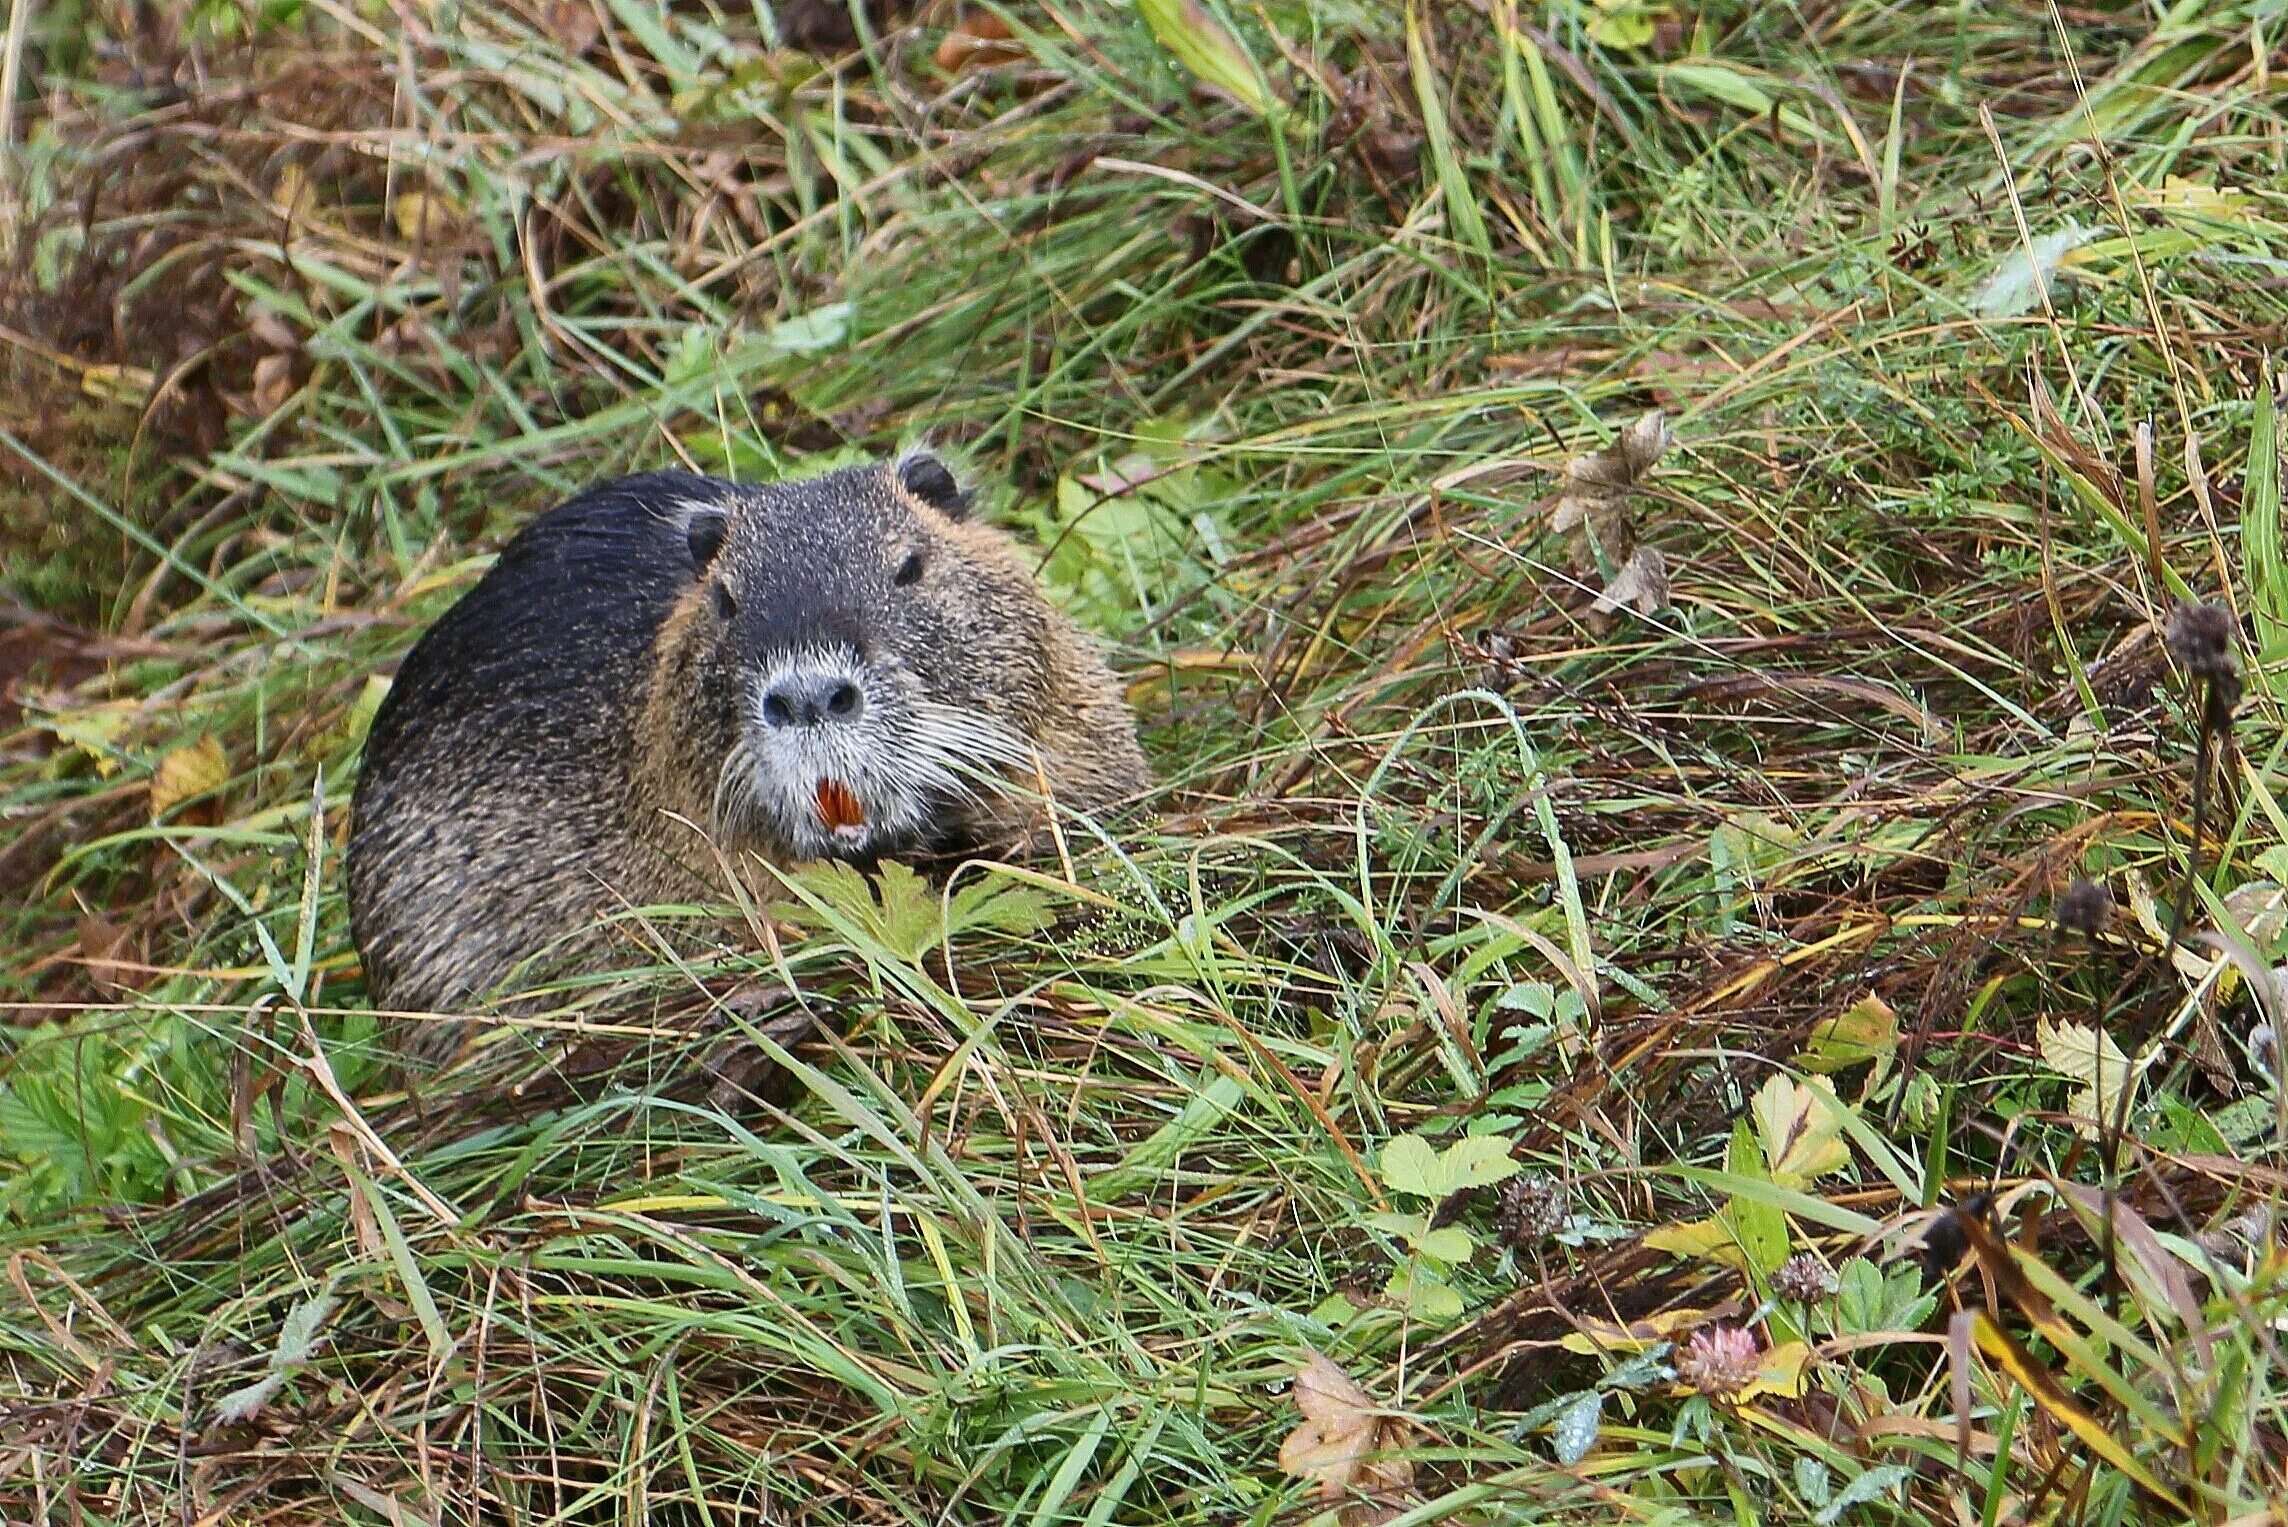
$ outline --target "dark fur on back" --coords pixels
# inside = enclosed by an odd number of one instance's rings
[[[617,800],[632,792],[630,733],[648,685],[653,639],[695,575],[685,537],[659,507],[678,500],[715,498],[718,485],[685,474],[654,474],[606,484],[540,516],[514,537],[479,583],[435,624],[405,659],[371,726],[354,798],[349,883],[353,928],[372,992],[393,1006],[430,1009],[453,1001],[465,983],[426,975],[502,969],[502,960],[533,953],[524,934],[538,918],[559,917],[567,934],[577,930],[602,886],[581,862],[614,833]]]

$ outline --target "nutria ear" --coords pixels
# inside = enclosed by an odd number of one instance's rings
[[[703,510],[693,514],[686,526],[687,543],[697,572],[704,573],[719,552],[726,534],[728,515],[722,510]]]
[[[950,518],[958,520],[966,516],[970,507],[970,498],[953,473],[942,461],[926,450],[916,449],[899,458],[896,469],[900,482],[912,494]]]

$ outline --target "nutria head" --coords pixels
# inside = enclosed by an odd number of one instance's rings
[[[1106,738],[1103,703],[1117,694],[1092,646],[1046,603],[1013,546],[998,532],[968,520],[968,499],[944,463],[918,451],[896,460],[680,506],[695,584],[661,634],[661,672],[686,676],[655,687],[681,707],[687,772],[713,771],[708,816],[735,841],[795,858],[860,858],[967,844],[1043,779],[1071,806],[1096,806],[1141,780],[1141,761],[1123,708]]]

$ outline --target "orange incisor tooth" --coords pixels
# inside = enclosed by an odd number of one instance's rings
[[[829,830],[863,826],[865,821],[864,811],[854,792],[838,780],[821,777],[816,784],[816,801],[821,819]]]

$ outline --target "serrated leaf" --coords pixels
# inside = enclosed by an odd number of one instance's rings
[[[1727,1227],[1746,1264],[1758,1274],[1768,1274],[1787,1257],[1789,1242],[1786,1214],[1776,1205],[1744,1193],[1736,1193],[1717,1216]],[[1737,1120],[1727,1150],[1727,1170],[1745,1178],[1758,1179],[1765,1174],[1758,1141],[1746,1120]]]
[[[1519,1171],[1519,1165],[1510,1155],[1510,1141],[1496,1135],[1467,1135],[1440,1153],[1440,1169],[1449,1185],[1446,1192],[1488,1186],[1505,1180]]]
[[[1138,8],[1158,42],[1186,69],[1260,117],[1270,109],[1271,100],[1249,55],[1227,28],[1197,0],[1138,0]]]
[[[220,739],[211,735],[168,752],[160,761],[149,788],[150,815],[155,821],[183,802],[219,789],[230,777],[227,759]]]
[[[1844,1105],[1835,1095],[1832,1085],[1822,1076],[1803,1083],[1776,1073],[1758,1090],[1751,1107],[1756,1133],[1773,1181],[1784,1187],[1803,1188],[1819,1177],[1850,1164],[1850,1151],[1842,1136]]]
[[[1461,1295],[1428,1268],[1416,1265],[1396,1269],[1386,1284],[1385,1296],[1405,1308],[1411,1317],[1426,1324],[1443,1325],[1459,1318],[1467,1308]]]
[[[1917,1330],[1936,1307],[1935,1297],[1921,1292],[1919,1274],[1912,1264],[1903,1264],[1887,1275],[1870,1260],[1860,1257],[1849,1259],[1839,1271],[1834,1317],[1839,1335],[1866,1335]]]
[[[1309,1350],[1296,1375],[1293,1394],[1303,1420],[1281,1444],[1278,1461],[1288,1474],[1311,1481],[1322,1500],[1341,1501],[1354,1490],[1401,1490],[1413,1482],[1412,1462],[1392,1452],[1405,1444],[1410,1431],[1404,1421],[1384,1416],[1365,1391],[1340,1368],[1318,1352]]]
[[[2077,1132],[2088,1137],[2121,1118],[2133,1103],[2139,1080],[2158,1052],[2152,1051],[2133,1063],[2106,1034],[2083,1023],[2054,1021],[2046,1017],[2037,1021],[2036,1042],[2045,1065],[2080,1084],[2066,1106]]]
[[[223,1426],[240,1425],[255,1419],[283,1386],[286,1377],[282,1373],[271,1372],[253,1383],[227,1393],[215,1402],[213,1413],[214,1421]]]
[[[1408,1133],[1395,1137],[1383,1147],[1380,1166],[1384,1183],[1391,1191],[1435,1199],[1446,1197],[1441,1182],[1438,1152],[1419,1134]]]
[[[270,1360],[273,1368],[281,1372],[311,1360],[317,1336],[337,1305],[337,1300],[328,1293],[297,1302],[282,1323],[278,1342]]]
[[[1570,1468],[1581,1461],[1595,1444],[1601,1421],[1603,1394],[1598,1391],[1590,1391],[1578,1397],[1557,1416],[1552,1429],[1552,1446],[1557,1463]]]
[[[1456,1265],[1467,1260],[1475,1248],[1475,1243],[1468,1231],[1460,1226],[1447,1226],[1425,1232],[1414,1240],[1414,1246],[1424,1257],[1449,1265]]]
[[[854,318],[855,307],[847,300],[822,305],[808,312],[779,321],[768,330],[765,343],[774,351],[788,355],[809,355],[821,353],[841,345],[849,334]]]

